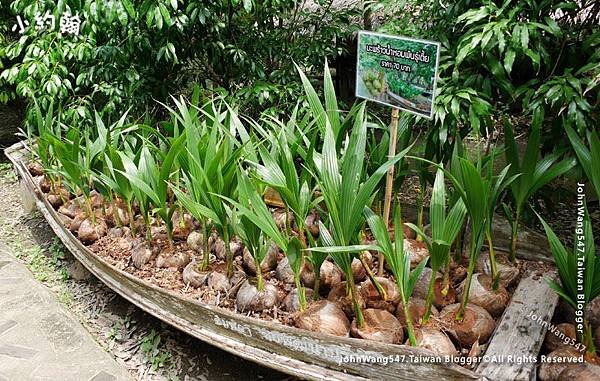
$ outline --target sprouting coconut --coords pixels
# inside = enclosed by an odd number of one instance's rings
[[[499,277],[500,283],[506,287],[508,287],[514,284],[518,281],[520,274],[519,268],[513,265],[507,260],[505,264],[502,260],[505,257],[497,256],[496,269]],[[475,267],[476,272],[485,274],[491,276],[492,274],[492,267],[489,254],[486,252],[482,252],[477,259]]]
[[[368,308],[383,309],[387,310],[390,312],[395,312],[397,304],[400,300],[400,295],[396,283],[389,279],[384,277],[375,277],[375,278],[386,292],[387,299],[383,300],[382,296],[370,279],[368,279],[360,284],[360,293],[364,299]]]
[[[415,239],[404,239],[404,248],[405,252],[409,254],[410,258],[411,268],[414,268],[426,258],[429,256],[429,251],[426,244]]]
[[[320,270],[320,289],[326,291],[338,284],[342,282],[342,272],[336,264],[326,260],[322,264]],[[315,274],[311,264],[306,262],[301,274],[301,280],[304,285],[309,288],[313,288],[315,285]]]
[[[436,278],[434,282],[433,294],[433,304],[436,308],[441,309],[456,302],[456,292],[450,283],[445,289],[442,274],[436,273]],[[426,299],[428,294],[429,284],[433,273],[430,268],[426,267],[423,270],[415,285],[413,296],[422,299]]]
[[[246,311],[251,311],[258,312],[269,309],[275,306],[279,303],[279,297],[277,288],[272,283],[264,283],[261,291],[258,290],[257,285],[258,285],[255,278],[249,279],[243,282],[237,293],[236,302],[237,309],[243,312]]]
[[[155,253],[149,246],[146,240],[141,238],[137,238],[134,242],[132,246],[131,253],[132,262],[136,268],[140,268],[151,260]]]
[[[589,302],[586,307],[586,315],[587,319],[591,326],[595,328],[600,327],[600,297],[596,297],[596,298]]]
[[[37,161],[33,161],[29,163],[28,162],[27,168],[30,173],[33,177],[38,176],[40,176],[44,174],[44,169],[42,165],[38,162]]]
[[[493,316],[498,316],[503,312],[506,307],[510,297],[504,286],[498,284],[498,289],[495,291],[492,290],[492,278],[487,275],[478,273],[473,275],[470,287],[469,297],[468,301],[485,309]],[[463,281],[458,288],[459,294],[459,298],[462,299],[465,285],[465,281]]]
[[[367,271],[365,267],[359,258],[353,258],[352,263],[352,274],[353,272],[355,282],[361,282],[366,279],[368,275]],[[362,253],[363,257],[363,260],[371,269],[373,265],[373,258],[372,254],[368,251],[363,251]]]
[[[446,331],[450,334],[460,343],[463,348],[470,348],[475,342],[484,343],[489,339],[494,330],[496,325],[494,319],[486,310],[479,306],[469,303],[466,306],[462,320],[457,321],[456,318],[461,306],[459,302],[445,307],[440,313],[440,320],[446,323]]]
[[[600,381],[600,366],[587,362],[585,363],[574,364],[570,364],[558,375],[557,381]]]
[[[108,230],[108,228],[104,219],[96,218],[95,224],[90,218],[86,218],[80,225],[77,231],[78,233],[78,237],[82,242],[86,244],[90,244],[105,236]]]
[[[283,302],[286,311],[292,313],[300,311],[300,304],[298,296],[298,289],[294,288],[285,298]],[[307,300],[312,300],[314,295],[312,289],[308,288],[305,291],[305,296]]]
[[[296,317],[295,322],[297,327],[311,331],[329,334],[337,336],[348,336],[350,328],[350,323],[344,312],[334,303],[327,300],[322,300],[311,303],[304,312],[299,313]]]
[[[306,217],[305,222],[305,224],[307,228],[313,237],[318,237],[319,233],[319,216],[317,212],[313,209],[310,214]]]
[[[544,345],[547,351],[550,352],[554,351],[562,347],[569,345],[569,343],[564,343],[570,339],[576,339],[576,329],[574,325],[570,323],[562,323],[557,325],[555,331],[549,331],[546,335]]]
[[[426,310],[426,304],[425,300],[413,297],[411,297],[408,302],[408,306],[410,313],[411,318],[414,325],[420,325],[422,319],[425,314]],[[404,310],[404,306],[400,303],[396,310],[396,316],[402,325],[406,325],[406,315]],[[439,314],[438,310],[432,306],[431,315],[434,316],[440,315]]]
[[[228,292],[231,288],[231,284],[226,274],[218,271],[213,271],[208,274],[207,281],[207,285],[209,289],[216,291]]]
[[[271,244],[268,249],[264,258],[261,262],[261,269],[263,273],[269,271],[273,269],[277,266],[277,257],[279,252],[279,248],[275,244]],[[248,273],[252,275],[256,275],[256,266],[255,259],[247,248],[244,248],[243,253],[242,259],[242,263],[244,268]]]
[[[283,231],[287,230],[292,228],[294,223],[294,216],[292,212],[287,212],[283,209],[278,209],[272,213],[273,218],[278,228]],[[286,219],[286,214],[287,216],[287,222]]]
[[[81,212],[82,212],[82,210],[78,204],[73,200],[72,200],[61,206],[58,210],[58,212],[62,214],[71,218],[72,219]]]
[[[204,251],[203,246],[203,237],[202,233],[195,231],[193,231],[188,235],[187,240],[187,244],[190,249],[197,253],[201,253]]]
[[[189,253],[185,251],[180,251],[173,253],[164,253],[162,252],[157,256],[156,263],[157,268],[176,268],[181,271],[190,263],[191,257]]]
[[[565,346],[554,351],[547,355],[548,361],[541,363],[538,374],[540,381],[558,381],[560,374],[571,364],[581,355],[576,349],[571,346]]]
[[[399,321],[389,312],[385,310],[375,309],[368,308],[362,311],[364,320],[362,328],[357,327],[356,317],[351,324],[351,336],[364,339],[380,342],[392,344],[402,343],[403,337],[403,328]]]
[[[189,285],[195,288],[198,288],[206,285],[208,276],[209,273],[205,271],[203,272],[198,271],[198,265],[196,261],[192,260],[184,269],[182,275],[184,284]]]
[[[194,228],[194,221],[191,215],[184,213],[180,213],[179,211],[175,211],[172,217],[173,233],[173,238],[178,239],[185,239],[191,233]]]
[[[285,283],[292,284],[295,282],[294,273],[289,264],[288,258],[284,257],[278,264],[276,268],[276,278]]]
[[[435,329],[425,327],[415,328],[416,347],[429,350],[440,356],[452,356],[457,354],[457,351],[454,345],[447,335],[440,331]],[[409,345],[408,340],[405,345]]]
[[[354,316],[355,312],[354,305],[352,299],[348,294],[346,281],[344,281],[333,287],[330,291],[326,299],[335,303],[349,316]],[[360,308],[362,309],[366,308],[366,302],[359,292],[357,298],[357,302]]]

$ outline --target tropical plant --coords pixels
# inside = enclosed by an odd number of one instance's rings
[[[404,243],[400,207],[397,206],[394,213],[394,234],[395,240],[392,244],[387,228],[387,224],[381,216],[375,214],[366,206],[364,212],[368,224],[378,244],[376,250],[380,251],[384,254],[385,258],[393,273],[397,284],[403,309],[405,311],[409,341],[412,346],[416,346],[416,339],[414,334],[412,318],[410,313],[409,300],[412,295],[417,279],[419,278],[428,260],[427,258],[417,265],[417,266],[411,273],[410,266],[410,255],[404,252]]]
[[[589,150],[583,142],[571,127],[566,126],[565,129],[582,168],[588,179],[591,183],[595,191],[598,198],[600,198],[600,139],[596,131],[589,132],[587,138],[589,145]]]
[[[462,227],[466,213],[466,208],[463,200],[459,198],[450,209],[447,214],[446,207],[446,193],[444,181],[444,170],[438,169],[436,175],[431,197],[430,210],[431,237],[428,237],[421,228],[408,222],[407,225],[423,238],[429,250],[430,258],[430,265],[433,273],[435,274],[443,268],[446,269],[444,279],[444,288],[449,280],[448,274],[449,256],[451,247]],[[435,281],[436,277],[432,275],[429,285],[426,301],[426,310],[423,316],[423,322],[426,323],[429,319],[433,302]]]
[[[302,243],[296,236],[290,235],[286,232],[280,231],[256,186],[250,180],[244,169],[240,168],[238,172],[239,196],[239,202],[227,197],[221,197],[238,209],[242,216],[246,218],[257,227],[279,247],[285,254],[288,259],[288,262],[294,274],[295,283],[298,290],[298,295],[300,310],[303,311],[306,307],[306,302],[305,291],[300,279],[300,275],[303,265]],[[260,270],[260,261],[257,264],[257,274]]]
[[[573,308],[577,311],[578,305],[584,312],[583,333],[579,335],[579,341],[586,346],[588,353],[595,355],[596,351],[593,338],[593,331],[587,316],[586,307],[589,302],[600,295],[600,261],[596,259],[595,246],[591,222],[585,207],[582,225],[577,228],[574,246],[571,252],[566,249],[548,224],[538,215],[545,230],[560,278],[560,284],[553,280],[548,280],[549,285],[559,296]],[[581,287],[581,279],[579,274],[583,274],[583,287]],[[585,263],[582,270],[579,263]]]
[[[543,112],[536,112],[533,117],[531,129],[526,148],[522,161],[519,159],[518,148],[510,122],[505,122],[504,126],[505,138],[505,157],[510,166],[509,176],[521,174],[511,185],[511,193],[515,204],[510,208],[504,204],[504,210],[511,226],[510,260],[514,262],[516,258],[517,238],[518,229],[524,208],[531,196],[543,186],[571,169],[575,164],[575,159],[569,158],[557,162],[562,155],[560,151],[548,155],[540,160],[540,142],[541,126],[543,122]]]
[[[405,156],[412,146],[402,151],[393,158],[389,160],[363,181],[363,177],[367,129],[365,121],[365,103],[363,102],[354,116],[354,124],[347,145],[341,154],[337,152],[335,131],[331,123],[325,123],[325,135],[321,154],[315,151],[314,156],[315,179],[323,195],[323,200],[327,209],[327,225],[321,226],[321,238],[324,245],[340,247],[360,243],[360,231],[363,224],[362,211],[372,200],[377,186],[379,182],[389,169]],[[354,282],[351,263],[352,256],[342,252],[330,252],[331,257],[346,275],[349,295],[353,301],[358,326],[362,328],[363,324],[363,317],[357,299],[357,292]]]
[[[183,186],[171,186],[177,197],[188,212],[199,220],[204,221],[205,227],[208,219],[225,243],[225,250],[227,262],[227,273],[229,277],[233,276],[233,254],[230,248],[230,241],[233,235],[233,229],[230,212],[226,199],[234,199],[237,189],[237,181],[236,170],[237,162],[245,150],[231,134],[237,132],[241,135],[247,135],[233,110],[228,108],[224,114],[219,108],[212,105],[209,112],[203,111],[206,118],[200,127],[189,112],[180,102],[180,114],[177,118],[185,130],[186,144],[185,166],[182,167],[183,177]],[[208,265],[208,250],[204,255],[204,270]],[[207,228],[203,237],[207,237]]]
[[[127,167],[133,162],[124,160],[126,171],[121,173],[129,180],[136,193],[151,202],[157,215],[162,219],[165,224],[169,246],[173,249],[173,224],[172,217],[177,208],[175,203],[169,200],[168,187],[168,183],[171,178],[173,165],[182,151],[182,147],[186,139],[185,130],[181,135],[173,138],[166,154],[162,155],[158,149],[154,150],[156,156],[162,156],[162,160],[158,162],[154,159],[153,155],[146,146],[142,150],[140,164],[139,168]],[[147,234],[149,241],[153,240],[149,229],[147,229]],[[122,158],[127,157],[123,154]]]

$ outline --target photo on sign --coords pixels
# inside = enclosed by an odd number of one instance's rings
[[[439,43],[434,42],[360,31],[358,41],[356,89],[356,96],[414,113],[432,119],[434,97],[439,57]]]

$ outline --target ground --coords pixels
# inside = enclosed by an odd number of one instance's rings
[[[111,355],[137,380],[278,380],[291,379],[285,375],[244,360],[206,344],[167,325],[147,314],[120,297],[95,278],[78,266],[76,261],[55,237],[45,220],[37,213],[27,214],[22,206],[18,181],[9,163],[0,163],[0,198],[2,205],[0,212],[0,242],[19,255],[18,259],[26,265],[37,280],[50,289],[67,308],[75,318],[81,321],[99,345]]]

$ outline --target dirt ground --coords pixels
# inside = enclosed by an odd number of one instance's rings
[[[27,214],[22,206],[18,181],[9,164],[0,162],[0,198],[2,205],[0,212],[0,241],[14,250],[38,280],[54,291],[60,301],[66,304],[73,313],[93,335],[97,342],[138,380],[209,380],[213,381],[240,380],[294,380],[278,372],[241,359],[187,335],[165,324],[134,306],[116,294],[81,267],[56,238],[43,218],[37,213]]]

